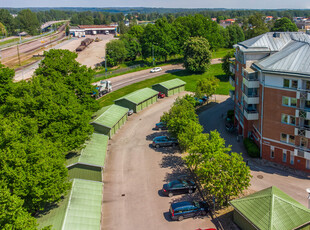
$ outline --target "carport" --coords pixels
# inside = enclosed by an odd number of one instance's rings
[[[111,140],[112,137],[117,131],[127,120],[128,109],[121,106],[116,105],[112,105],[103,108],[96,113],[97,114],[95,118],[91,121],[91,125],[95,128],[95,132],[107,135]]]
[[[279,229],[283,230],[302,229],[309,229],[310,225],[310,210],[305,207],[288,195],[276,187],[273,186],[242,198],[231,201],[230,204],[234,207],[233,218],[235,223],[243,230],[250,230],[255,229],[266,230]]]
[[[68,170],[69,178],[70,179],[78,178],[87,180],[98,181],[102,182],[102,169],[104,166],[107,148],[108,142],[108,136],[101,134],[94,133],[91,137],[90,140],[85,143],[85,148],[77,152],[72,152],[67,155],[67,162],[66,160]]]
[[[156,91],[164,93],[167,96],[171,96],[175,94],[179,93],[185,90],[185,85],[187,83],[177,78],[171,80],[156,84],[152,86],[152,89],[156,90]]]
[[[131,109],[136,113],[137,113],[152,104],[156,102],[157,102],[158,92],[152,89],[148,88],[143,88],[125,96],[114,101],[116,105],[122,106],[131,110]]]
[[[51,229],[72,230],[80,229],[95,230],[101,229],[101,207],[102,201],[103,183],[78,179],[74,179],[72,185],[71,191],[66,195],[64,199],[57,203],[57,205],[47,211],[44,215],[40,215],[37,219],[39,229],[52,225]]]

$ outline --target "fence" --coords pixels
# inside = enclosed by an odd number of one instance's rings
[[[144,64],[139,64],[135,65],[124,68],[116,69],[118,70],[109,71],[105,73],[95,75],[94,78],[99,78],[105,76],[109,77],[110,76],[117,74],[124,73],[131,70],[138,68],[144,67],[146,65]]]

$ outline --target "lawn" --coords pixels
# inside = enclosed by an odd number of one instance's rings
[[[196,87],[196,82],[200,79],[204,78],[208,76],[214,76],[220,79],[220,85],[215,94],[227,95],[229,94],[229,90],[234,88],[230,84],[228,78],[224,74],[221,67],[221,64],[215,64],[210,67],[209,71],[203,74],[193,74],[188,72],[184,70],[173,73],[163,75],[142,81],[125,87],[116,91],[110,93],[103,97],[99,99],[99,102],[102,107],[113,104],[113,101],[123,96],[141,88],[150,87],[154,84],[173,79],[178,78],[186,82],[186,87],[184,88],[188,91],[194,92]]]
[[[225,55],[234,50],[234,49],[223,48],[219,48],[219,49],[212,53],[212,59],[223,58]]]
[[[0,41],[0,46],[11,43],[15,42],[19,40],[19,38],[13,38],[11,39],[10,39],[3,41],[0,40],[1,42]]]

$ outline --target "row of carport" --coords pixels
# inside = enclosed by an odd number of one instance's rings
[[[57,208],[51,210],[49,213],[38,218],[38,223],[42,228],[53,224],[53,229],[100,229],[102,196],[103,188],[102,178],[108,142],[117,131],[127,120],[129,110],[133,110],[133,112],[137,113],[157,101],[159,91],[165,93],[167,97],[185,90],[185,82],[178,79],[174,79],[169,81],[157,84],[152,86],[153,89],[147,88],[141,89],[129,94],[114,101],[115,104],[102,108],[96,113],[90,123],[94,128],[95,131],[87,142],[82,150],[73,151],[67,155],[67,165],[69,177],[73,182],[71,192],[59,204]]]

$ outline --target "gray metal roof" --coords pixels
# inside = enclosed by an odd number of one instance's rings
[[[304,41],[310,43],[310,36],[302,32],[269,32],[264,34],[263,34],[245,41],[239,43],[235,46],[239,46],[242,51],[247,52],[268,51],[273,52],[279,51],[282,49],[292,41]],[[275,36],[275,34],[277,34],[280,36]]]
[[[271,71],[291,73],[306,75],[310,75],[310,43],[307,42],[291,41],[287,46],[280,51],[254,64],[261,69],[267,71]]]

